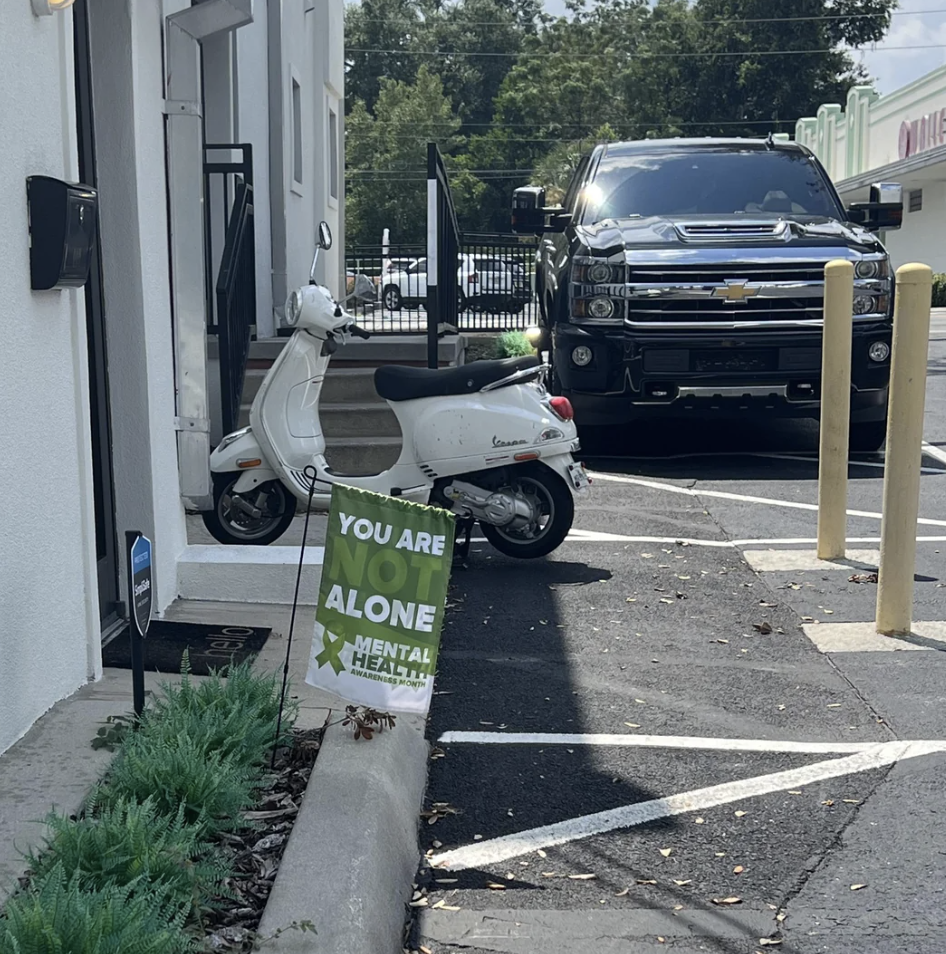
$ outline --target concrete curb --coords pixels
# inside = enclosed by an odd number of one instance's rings
[[[400,954],[410,892],[420,859],[417,834],[419,814],[426,785],[429,750],[424,736],[425,719],[400,715],[394,730],[386,730],[369,741],[354,741],[350,730],[337,725],[328,728],[259,928],[262,939],[284,930],[279,937],[261,943],[260,951],[293,954]],[[293,922],[312,921],[318,934],[287,929]],[[336,710],[329,721],[341,718]]]

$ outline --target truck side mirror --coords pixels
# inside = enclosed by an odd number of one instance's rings
[[[539,235],[545,232],[561,232],[565,230],[571,218],[561,207],[546,207],[546,190],[541,187],[530,186],[514,189],[512,204],[512,229],[514,233]]]
[[[870,231],[892,230],[901,228],[903,215],[903,195],[902,186],[898,183],[876,183],[871,185],[869,201],[865,203],[854,203],[848,209],[849,220],[865,227]]]

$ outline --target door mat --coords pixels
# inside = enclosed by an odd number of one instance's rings
[[[272,632],[270,628],[235,626],[220,626],[170,621],[153,621],[144,642],[144,667],[146,672],[157,672],[168,675],[180,674],[185,651],[188,653],[190,670],[194,675],[210,675],[211,669],[224,673],[231,663],[239,664],[259,652]],[[131,669],[130,629],[126,629],[103,647],[103,666],[107,668]]]

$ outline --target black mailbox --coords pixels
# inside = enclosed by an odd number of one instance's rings
[[[97,194],[95,190],[85,185],[69,183],[46,176],[32,176],[27,178],[27,193],[29,214],[31,289],[40,290],[84,286],[89,276],[93,246],[96,240]]]

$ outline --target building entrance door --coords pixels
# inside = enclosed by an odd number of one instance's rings
[[[103,632],[120,620],[117,538],[115,522],[111,429],[108,386],[105,312],[100,251],[98,245],[93,253],[90,278],[85,287],[88,347],[95,524],[99,603]],[[77,122],[80,181],[93,187],[97,185],[94,137],[88,0],[77,0],[73,8],[74,18]]]

